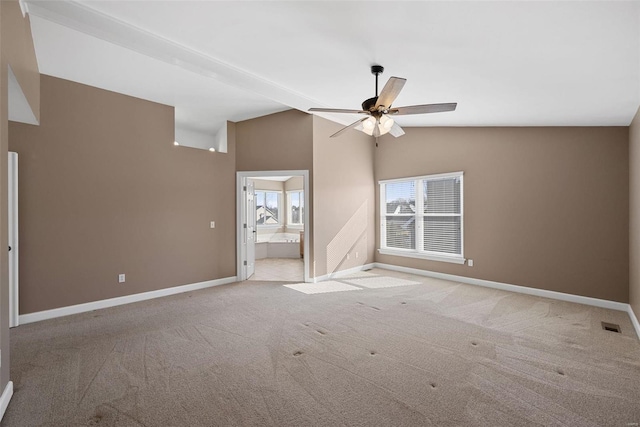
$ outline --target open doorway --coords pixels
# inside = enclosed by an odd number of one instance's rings
[[[293,170],[291,171],[265,171],[237,172],[237,237],[238,255],[237,274],[239,280],[282,281],[296,282],[309,281],[309,248],[308,229],[309,217],[308,170]]]

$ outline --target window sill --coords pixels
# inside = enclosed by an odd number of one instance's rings
[[[423,253],[419,253],[414,251],[408,251],[388,249],[378,249],[379,254],[413,258],[452,263],[457,264],[464,264],[466,260],[464,257],[456,256],[439,255]]]

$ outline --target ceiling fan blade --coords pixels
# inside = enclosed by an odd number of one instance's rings
[[[399,94],[406,82],[406,79],[402,78],[395,77],[391,77],[385,85],[378,97],[375,107],[377,110],[379,106],[384,106],[385,108],[389,108],[395,100]]]
[[[404,130],[396,123],[394,123],[394,124],[389,131],[390,132],[388,133],[397,138],[405,134]]]
[[[348,130],[355,128],[359,125],[364,121],[368,119],[368,117],[361,119],[343,128],[337,132],[330,136],[330,138],[333,138],[339,136]]]
[[[369,114],[369,112],[367,111],[360,110],[340,109],[318,108],[311,108],[307,111],[312,112],[316,112],[337,113],[342,113],[361,114]]]
[[[442,112],[453,111],[457,108],[457,103],[441,103],[439,104],[431,104],[408,106],[395,108],[390,110],[388,114],[396,115],[400,115],[421,114]]]

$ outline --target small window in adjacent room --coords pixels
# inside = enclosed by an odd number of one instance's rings
[[[288,224],[293,225],[304,225],[304,195],[303,191],[292,191],[287,193],[288,203]]]
[[[276,191],[262,191],[258,190],[255,192],[256,208],[256,222],[258,226],[278,225],[280,223],[279,216],[279,209],[281,193]]]
[[[459,263],[464,263],[463,252],[463,172],[380,181],[381,218],[380,253],[385,254]]]

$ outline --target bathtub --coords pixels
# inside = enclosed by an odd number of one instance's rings
[[[300,233],[274,233],[260,236],[259,234],[256,244],[255,257],[257,259],[270,258],[301,258]]]

